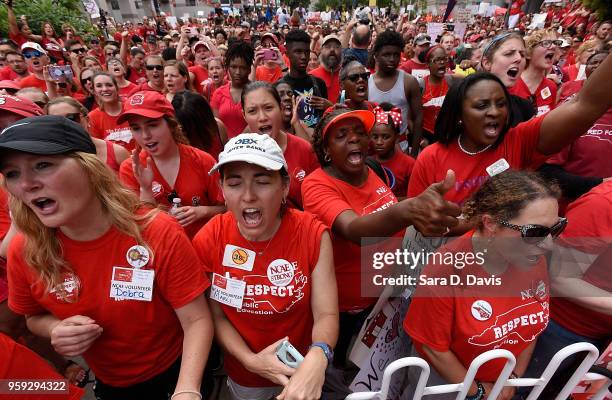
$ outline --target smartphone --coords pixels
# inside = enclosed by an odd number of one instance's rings
[[[50,77],[56,81],[61,80],[59,79],[63,77],[67,80],[72,80],[73,78],[73,72],[71,67],[69,66],[51,65],[53,66],[49,66],[48,70]]]
[[[303,362],[304,358],[299,352],[299,351],[292,346],[286,339],[277,347],[276,354],[280,361],[286,365],[292,368],[296,368]]]
[[[272,60],[276,60],[277,58],[277,52],[271,49],[264,49],[263,52],[263,60],[265,61]]]

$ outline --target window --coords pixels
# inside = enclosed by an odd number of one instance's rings
[[[120,6],[118,0],[111,0],[110,2],[112,11],[113,10],[120,10]]]
[[[142,8],[142,4],[141,1],[137,0],[135,0],[134,4],[136,9],[140,9]]]
[[[196,6],[196,0],[186,0],[186,6]]]

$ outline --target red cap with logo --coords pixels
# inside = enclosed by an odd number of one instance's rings
[[[117,121],[120,124],[128,120],[133,116],[140,116],[154,119],[161,118],[165,116],[175,116],[175,111],[171,104],[164,95],[156,91],[141,91],[130,96],[123,104],[124,109]]]
[[[25,118],[30,117],[39,116],[44,114],[43,110],[37,105],[28,99],[14,96],[10,95],[0,95],[0,111],[6,111],[15,114],[19,115]]]

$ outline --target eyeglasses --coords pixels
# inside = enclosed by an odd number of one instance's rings
[[[108,52],[104,53],[107,55],[105,56],[112,57],[113,57],[119,53],[114,51],[112,52]]]
[[[71,113],[64,116],[64,117],[74,122],[79,123],[80,123],[81,119],[81,114],[79,113]]]
[[[69,50],[73,53],[80,54],[86,53],[84,52],[88,51],[84,48],[78,48],[76,49]]]
[[[558,46],[560,46],[564,43],[562,42],[564,41],[556,39],[558,40],[543,40],[537,43],[535,46],[540,46],[544,48],[549,48],[553,45]]]
[[[524,242],[528,244],[539,244],[550,235],[554,238],[560,235],[566,227],[568,220],[562,217],[553,227],[547,227],[539,225],[534,225],[530,224],[526,225],[515,225],[503,220],[499,220],[498,223],[503,226],[520,232]]]
[[[440,58],[435,58],[431,60],[432,63],[439,64],[447,64],[449,60],[449,58],[447,57],[438,57]]]
[[[346,79],[347,79],[354,83],[358,82],[361,79],[365,81],[369,80],[370,74],[369,72],[365,72],[360,74],[355,74],[347,75]]]
[[[25,57],[23,58],[29,59],[33,57],[40,57],[44,54],[39,51],[35,50],[34,51],[30,51],[22,53],[22,55]]]
[[[146,65],[146,69],[150,71],[155,70],[161,71],[165,68],[161,65]]]

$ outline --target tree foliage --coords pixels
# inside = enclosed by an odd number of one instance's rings
[[[61,35],[61,27],[63,23],[69,23],[73,25],[79,35],[95,31],[90,21],[89,17],[83,9],[82,3],[78,0],[14,0],[13,7],[15,14],[18,19],[20,15],[25,15],[31,30],[36,34],[41,34],[42,23],[48,21],[52,24],[57,34]],[[8,25],[7,8],[2,4],[0,7],[0,36],[4,37],[8,37]]]
[[[612,19],[612,0],[582,0],[582,3],[588,8],[593,11],[597,12],[598,18],[600,21]]]

